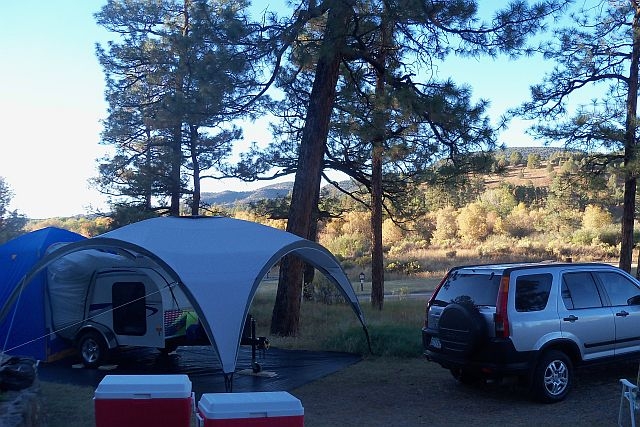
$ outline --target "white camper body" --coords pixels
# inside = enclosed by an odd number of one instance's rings
[[[47,316],[50,328],[60,336],[73,342],[77,347],[85,365],[96,366],[104,361],[110,349],[122,346],[152,347],[172,351],[180,344],[186,343],[187,330],[191,327],[198,328],[199,324],[196,314],[183,292],[173,283],[156,269],[146,265],[140,265],[141,258],[128,259],[123,256],[96,250],[88,250],[69,254],[50,264],[47,273]]]

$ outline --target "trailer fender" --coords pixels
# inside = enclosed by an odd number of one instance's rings
[[[75,337],[75,341],[85,333],[90,330],[94,330],[98,332],[103,337],[105,342],[110,350],[115,348],[119,346],[117,339],[115,335],[111,329],[101,324],[97,323],[90,323],[85,325],[77,331]]]

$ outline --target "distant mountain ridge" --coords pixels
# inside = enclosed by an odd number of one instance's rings
[[[558,147],[545,146],[541,147],[507,147],[503,149],[496,150],[493,152],[494,156],[505,155],[508,157],[514,152],[520,152],[525,160],[529,154],[537,154],[544,160],[548,159],[552,155],[559,152],[574,153],[583,153],[583,151],[576,149],[567,149],[563,147]]]
[[[229,190],[221,192],[203,192],[200,199],[205,203],[211,205],[226,206],[245,205],[262,200],[268,200],[286,197],[293,190],[293,182],[285,182],[268,185],[252,191],[231,191]]]

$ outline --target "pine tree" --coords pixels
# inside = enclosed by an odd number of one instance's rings
[[[256,89],[254,70],[243,50],[247,46],[240,41],[250,37],[243,12],[248,2],[177,0],[158,3],[150,0],[134,2],[110,0],[96,16],[97,22],[118,36],[116,40],[97,48],[97,55],[104,69],[107,82],[106,96],[109,104],[109,115],[105,123],[102,142],[113,147],[113,153],[102,159],[97,186],[111,196],[114,205],[137,206],[144,212],[156,211],[179,216],[184,195],[191,195],[190,214],[198,214],[200,207],[200,180],[216,176],[215,168],[222,169],[221,162],[230,152],[232,144],[242,133],[229,123],[248,111],[242,108],[245,96]]]
[[[603,173],[610,164],[622,164],[624,173],[624,192],[621,247],[619,266],[626,271],[631,270],[638,165],[637,146],[637,122],[638,77],[640,57],[640,3],[636,1],[613,2],[598,1],[585,3],[576,9],[567,25],[556,30],[553,39],[545,41],[539,49],[546,59],[555,62],[555,68],[543,78],[542,82],[531,87],[531,100],[514,112],[530,119],[540,119],[540,124],[533,127],[534,133],[546,142],[562,142],[566,147],[582,149],[590,153],[590,161],[586,163],[588,173]],[[569,102],[578,94],[595,88],[595,94],[590,91],[591,102],[571,110]],[[608,85],[608,91],[597,90]]]

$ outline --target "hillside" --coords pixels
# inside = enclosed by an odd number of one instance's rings
[[[517,186],[526,186],[531,185],[535,187],[549,187],[552,180],[549,172],[546,168],[547,163],[544,160],[540,168],[530,169],[525,166],[508,166],[503,174],[488,174],[484,176],[484,182],[488,189],[498,186],[503,183],[508,183]],[[553,169],[557,171],[557,167]]]
[[[502,174],[484,174],[485,185],[489,188],[497,186],[504,182],[519,186],[532,185],[536,187],[548,187],[552,181],[549,172],[546,168],[548,159],[553,155],[563,150],[559,148],[545,147],[518,147],[496,151],[495,156],[504,155],[507,159],[516,151],[520,153],[525,160],[525,165],[508,166]],[[262,200],[268,200],[285,197],[292,191],[293,181],[264,186],[254,191],[230,191],[202,193],[202,199],[204,203],[226,207],[239,206],[245,205]],[[541,167],[534,169],[529,169],[526,165],[526,159],[529,154],[538,154],[541,159]],[[338,192],[329,189],[329,193],[338,196]],[[344,187],[348,187],[349,183],[341,183]]]

